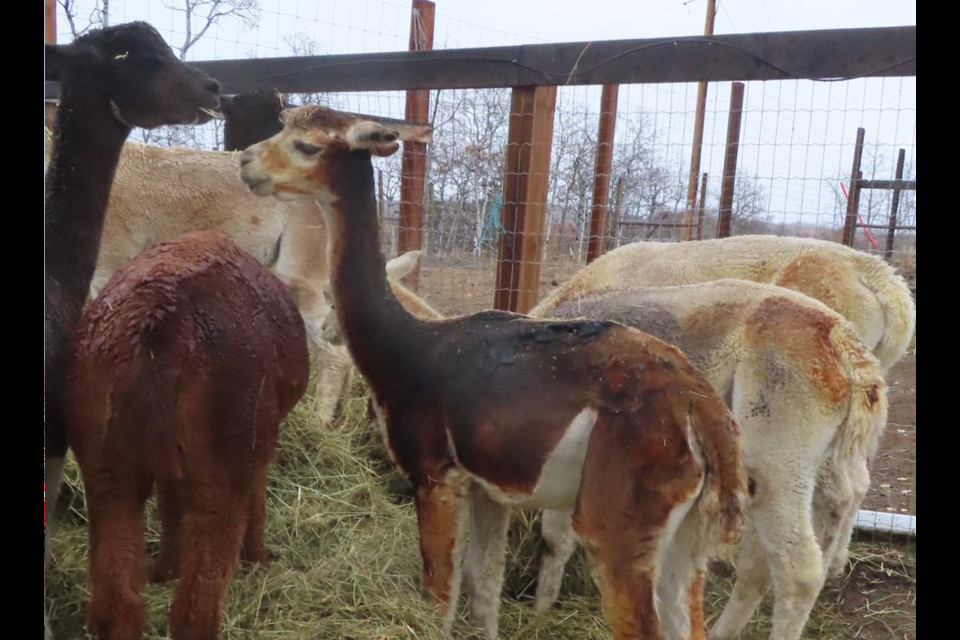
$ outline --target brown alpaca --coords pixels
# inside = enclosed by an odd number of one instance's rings
[[[241,177],[257,195],[317,199],[324,210],[331,239],[331,281],[338,317],[356,366],[371,386],[389,452],[414,485],[425,586],[450,632],[459,584],[459,560],[467,509],[473,511],[471,537],[478,541],[467,562],[474,612],[489,639],[497,636],[496,606],[502,582],[506,525],[510,506],[574,508],[574,527],[588,550],[603,596],[605,613],[616,640],[702,637],[701,578],[708,556],[739,530],[747,488],[737,425],[719,397],[677,349],[630,328],[610,322],[532,320],[513,313],[487,312],[439,321],[418,320],[405,311],[390,289],[380,248],[371,155],[388,156],[415,134],[324,108],[306,107],[286,111],[283,132],[248,149],[241,158]],[[663,572],[661,558],[675,550],[677,561]],[[684,623],[661,629],[661,620]]]
[[[134,126],[150,128],[165,124],[191,123],[206,118],[204,112],[217,108],[219,87],[215,81],[178,60],[159,34],[147,23],[138,22],[92,31],[66,46],[45,45],[45,78],[61,83],[60,109],[55,124],[51,162],[45,180],[45,334],[44,392],[45,468],[46,511],[45,534],[45,571],[49,558],[49,538],[67,444],[63,422],[63,388],[64,368],[74,327],[89,289],[100,246],[100,238],[114,175],[125,140]]]
[[[170,634],[176,640],[217,638],[223,600],[239,553],[245,561],[266,563],[263,536],[267,468],[274,454],[279,424],[305,392],[309,371],[304,325],[286,286],[223,234],[201,230],[147,250],[118,271],[81,316],[65,389],[68,435],[82,473],[89,514],[92,597],[88,614],[90,630],[102,640],[140,639],[145,611],[138,592],[146,579],[142,520],[145,501],[156,484],[163,530],[160,549],[152,577],[160,580],[180,574],[170,613]]]

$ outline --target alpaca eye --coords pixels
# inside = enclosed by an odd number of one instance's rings
[[[298,140],[294,142],[294,146],[296,150],[306,156],[310,156],[317,155],[322,150],[321,147],[305,142]]]

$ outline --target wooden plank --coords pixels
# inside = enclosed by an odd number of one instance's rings
[[[524,313],[536,305],[539,285],[541,244],[545,223],[547,191],[557,89],[553,87],[517,87],[512,92],[504,186],[503,229],[500,240],[494,308]]]
[[[603,253],[604,240],[611,179],[614,139],[619,89],[619,85],[604,85],[602,89],[596,160],[595,164],[589,238],[586,261],[588,265]]]
[[[731,230],[733,198],[735,187],[738,151],[742,118],[744,93],[744,84],[736,82],[732,85],[728,120],[727,137],[721,187],[721,191],[717,235],[718,239],[729,237]]]
[[[661,228],[679,228],[684,229],[690,226],[683,222],[671,223],[656,221],[641,221],[628,220],[620,222],[620,226],[635,226]]]
[[[916,76],[916,26],[784,32],[567,43],[427,51],[209,61],[194,64],[221,82],[225,93],[275,88],[285,93],[505,87],[528,86],[735,81],[897,76]]]
[[[859,180],[861,174],[860,170],[864,143],[865,129],[861,127],[857,131],[846,210],[842,236],[842,244],[852,247],[856,228],[856,218],[858,210]]]
[[[427,168],[427,144],[407,140],[403,145],[401,164],[400,205],[397,247],[398,254],[421,249],[424,207],[424,192]],[[428,0],[413,0],[411,16],[409,47],[411,51],[431,50],[433,46],[435,4]],[[429,90],[410,90],[406,94],[405,118],[409,121],[426,123],[429,119]],[[419,281],[419,261],[414,269],[403,280],[405,285],[417,292]]]
[[[908,180],[897,179],[893,180],[862,180],[860,183],[860,189],[895,190],[905,191],[904,190],[916,191],[916,180]]]
[[[889,229],[889,224],[866,224],[864,225],[857,225],[862,228],[873,229]],[[905,230],[916,231],[917,229],[916,225],[899,225],[894,228],[898,231]]]

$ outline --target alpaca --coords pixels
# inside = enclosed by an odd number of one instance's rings
[[[821,303],[781,287],[738,280],[719,280],[693,285],[591,292],[553,307],[540,307],[542,317],[617,321],[639,329],[679,347],[727,400],[741,428],[751,491],[748,526],[742,538],[734,592],[710,637],[720,639],[737,637],[771,583],[776,594],[771,639],[798,640],[827,575],[840,573],[847,564],[847,550],[859,506],[869,487],[868,464],[886,424],[887,399],[882,367],[847,320]],[[535,606],[540,612],[548,609],[558,595],[563,568],[575,548],[569,513],[544,511],[542,528],[548,549],[541,567]]]
[[[289,106],[277,90],[258,90],[239,94],[221,96],[220,112],[224,115],[223,138],[224,151],[241,151],[256,143],[274,136],[281,131],[280,113]]]
[[[773,582],[777,597],[773,620],[773,638],[799,638],[810,611],[826,577],[843,571],[857,510],[869,487],[868,463],[886,423],[887,398],[882,369],[847,320],[818,301],[781,287],[737,280],[720,280],[700,284],[659,288],[637,288],[584,294],[579,298],[540,311],[545,317],[611,320],[632,326],[679,347],[728,401],[742,430],[744,453],[754,495],[748,504],[749,528],[742,540],[735,592],[713,634],[717,638],[734,637],[751,616],[768,585]],[[557,598],[565,564],[576,547],[569,512],[545,510],[541,526],[547,545],[538,580],[535,609],[545,612]],[[421,319],[437,320],[443,317],[415,294],[394,283],[394,293],[408,312]],[[324,321],[324,338],[337,345],[343,334],[333,313]],[[798,503],[796,493],[806,496]]]
[[[331,346],[322,339],[320,326],[330,310],[322,291],[329,280],[326,252],[326,232],[322,216],[313,201],[281,202],[256,198],[237,181],[235,154],[127,143],[121,156],[103,230],[103,238],[89,297],[94,298],[113,273],[136,255],[154,244],[193,230],[212,229],[226,233],[245,250],[269,267],[284,283],[290,286],[307,328],[312,353],[318,363],[317,416],[322,424],[332,419],[341,395],[353,372],[346,348]],[[247,144],[268,138],[280,130],[279,114],[284,103],[275,91],[260,91],[221,97],[221,108],[224,118],[224,140],[226,151],[241,151]],[[51,144],[45,134],[45,159]]]
[[[102,640],[140,639],[145,612],[139,593],[145,580],[142,518],[145,501],[156,483],[163,529],[160,550],[150,578],[158,581],[180,575],[170,614],[170,632],[174,640],[217,637],[223,600],[239,553],[244,560],[266,564],[263,534],[267,472],[275,448],[280,422],[304,394],[310,372],[304,325],[287,287],[223,234],[200,230],[154,246],[117,271],[99,296],[83,311],[65,385],[67,432],[83,478],[88,508],[92,596],[88,614],[90,631]]]
[[[157,31],[147,23],[135,22],[92,31],[68,45],[45,45],[45,78],[61,83],[60,109],[54,127],[50,165],[45,178],[45,347],[44,376],[45,496],[45,570],[49,561],[49,539],[67,445],[63,422],[63,389],[64,367],[73,331],[93,277],[108,200],[124,142],[134,126],[150,128],[167,124],[194,123],[219,104],[219,84],[176,58]]]
[[[536,316],[584,292],[604,288],[620,288],[692,284],[725,278],[733,278],[777,285],[800,292],[820,301],[852,322],[864,343],[872,350],[887,371],[902,357],[912,338],[916,317],[916,309],[908,288],[901,277],[881,259],[836,243],[804,238],[765,236],[738,236],[697,242],[675,243],[632,243],[603,255],[542,301],[530,314]]]
[[[418,135],[318,106],[285,111],[283,132],[254,146],[240,156],[241,178],[257,195],[287,199],[312,198],[321,203],[330,236],[331,283],[338,317],[355,364],[372,389],[376,412],[391,456],[414,485],[425,585],[449,635],[460,581],[459,560],[468,509],[475,546],[467,561],[475,613],[488,638],[497,638],[497,602],[502,582],[506,524],[510,506],[574,508],[574,526],[589,552],[604,599],[604,610],[615,639],[688,638],[702,627],[702,575],[707,559],[739,531],[747,491],[737,423],[702,375],[674,348],[635,330],[610,322],[548,322],[504,312],[485,312],[442,321],[422,321],[406,313],[390,289],[380,246],[371,156],[395,153],[401,141]],[[660,571],[668,553],[670,572]]]

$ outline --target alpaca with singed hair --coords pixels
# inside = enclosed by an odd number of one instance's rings
[[[575,529],[588,550],[603,597],[605,615],[616,640],[688,638],[702,628],[702,580],[707,560],[738,533],[747,492],[738,425],[706,380],[677,349],[633,329],[604,321],[540,321],[505,312],[485,312],[447,320],[423,321],[407,313],[391,291],[381,252],[371,157],[395,154],[401,139],[416,139],[418,134],[320,107],[304,107],[285,111],[283,132],[250,148],[240,157],[242,179],[256,195],[316,199],[323,209],[330,238],[331,283],[338,318],[356,366],[373,390],[375,408],[390,454],[414,485],[425,586],[450,631],[460,583],[459,558],[468,521],[473,542],[467,561],[474,613],[488,638],[495,638],[509,507],[573,508]]]

